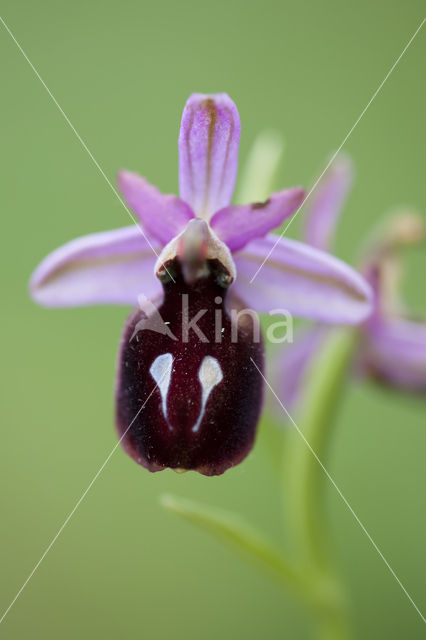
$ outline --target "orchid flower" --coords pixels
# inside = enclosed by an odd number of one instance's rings
[[[354,356],[354,368],[363,375],[388,386],[407,391],[426,392],[426,321],[411,320],[401,301],[398,288],[400,272],[400,251],[403,247],[417,243],[423,235],[422,221],[417,215],[406,211],[402,211],[396,215],[390,216],[368,239],[359,267],[361,272],[370,284],[374,293],[373,313],[360,325],[358,347]],[[352,181],[353,170],[348,156],[341,155],[330,167],[319,184],[305,214],[304,239],[317,249],[330,250],[339,218]],[[296,340],[276,356],[275,365],[277,382],[282,400],[290,410],[297,407],[303,397],[303,381],[312,360],[328,333],[328,328],[323,324],[317,324],[301,331]],[[292,371],[292,377],[287,376],[285,371]]]
[[[124,448],[137,462],[153,472],[169,467],[178,470],[195,470],[206,475],[217,475],[244,459],[253,444],[262,403],[263,346],[261,338],[256,339],[257,320],[245,309],[266,312],[280,304],[291,313],[328,323],[356,324],[366,319],[371,310],[372,289],[356,271],[327,253],[298,242],[268,234],[301,206],[305,193],[299,186],[272,194],[265,202],[240,205],[230,205],[236,179],[241,125],[237,108],[226,94],[209,95],[193,94],[184,107],[179,139],[179,175],[180,197],[162,194],[144,178],[127,170],[119,173],[118,184],[126,202],[138,218],[140,225],[89,235],[69,242],[45,258],[34,272],[30,284],[31,296],[40,304],[51,307],[102,304],[139,305],[126,321],[119,355],[116,394],[116,425]],[[252,283],[251,278],[276,244],[274,251]]]

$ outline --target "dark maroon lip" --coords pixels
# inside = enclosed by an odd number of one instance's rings
[[[206,275],[189,284],[185,280],[179,261],[175,260],[168,267],[173,273],[173,281],[163,282],[164,298],[157,308],[147,314],[145,310],[137,309],[128,318],[123,334],[119,356],[116,401],[116,425],[124,449],[135,461],[152,472],[168,468],[179,470],[194,470],[206,475],[219,475],[245,458],[253,446],[263,398],[263,381],[252,361],[263,371],[263,341],[254,339],[254,319],[245,315],[233,328],[227,299],[228,291],[223,285],[221,264],[216,261],[209,261]],[[167,328],[167,334],[150,328],[154,312],[159,315]],[[197,322],[199,333],[192,329],[185,331],[183,315],[187,312],[190,319],[200,316]],[[221,321],[221,331],[217,331],[219,313]],[[188,309],[181,303],[186,300]]]

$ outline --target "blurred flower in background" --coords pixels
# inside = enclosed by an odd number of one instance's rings
[[[357,345],[353,359],[353,369],[375,381],[400,389],[413,392],[426,391],[426,321],[411,318],[401,295],[401,280],[402,270],[401,251],[420,242],[423,238],[424,229],[421,217],[409,210],[401,210],[385,217],[384,221],[367,238],[359,264],[360,271],[370,284],[374,293],[373,312],[360,327]],[[353,180],[353,170],[350,158],[341,153],[329,168],[315,190],[305,212],[304,240],[315,247],[327,251],[332,250],[337,225]],[[281,400],[291,412],[302,400],[305,375],[316,352],[322,345],[329,331],[324,325],[317,324],[299,331],[294,342],[274,352],[274,376]]]

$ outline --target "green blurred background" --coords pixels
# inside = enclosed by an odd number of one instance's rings
[[[165,191],[177,190],[177,137],[182,107],[189,93],[227,91],[238,104],[243,125],[241,161],[260,129],[275,128],[286,136],[286,156],[280,186],[310,185],[330,152],[336,149],[423,18],[424,3],[382,0],[299,2],[262,0],[132,2],[4,0],[1,14],[110,179],[121,166],[139,171]],[[77,235],[129,224],[123,210],[4,28],[0,28],[1,80],[2,278],[2,434],[0,452],[1,495],[1,610],[7,606],[116,442],[112,419],[115,357],[127,308],[103,308],[49,311],[36,307],[27,297],[27,282],[32,269],[47,252]],[[305,613],[270,580],[211,538],[161,509],[157,498],[165,491],[237,510],[280,540],[280,494],[263,424],[256,448],[244,464],[218,478],[168,472],[150,475],[118,449],[3,623],[0,632],[6,638],[196,638],[309,638]],[[420,608],[425,607],[425,401],[355,382],[342,406],[329,463],[330,472]],[[351,260],[364,234],[382,213],[397,204],[410,204],[424,211],[424,64],[426,33],[422,30],[346,144],[357,165],[357,180],[339,233],[339,255]],[[425,631],[420,618],[331,485],[327,493],[337,556],[351,596],[357,638],[420,638]],[[426,311],[424,287],[425,255],[419,250],[410,256],[407,295],[417,311]]]

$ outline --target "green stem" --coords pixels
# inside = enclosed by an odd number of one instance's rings
[[[288,439],[285,465],[288,495],[286,500],[288,523],[300,553],[301,562],[318,582],[319,601],[316,615],[322,640],[341,640],[348,637],[345,620],[345,607],[342,589],[336,578],[330,550],[331,536],[325,508],[324,489],[331,481],[328,475],[326,459],[333,430],[334,417],[346,379],[346,375],[357,337],[357,332],[353,328],[331,331],[306,377],[303,396],[304,404],[296,419],[299,434],[295,428]]]
[[[342,616],[337,610],[333,615],[319,619],[318,630],[317,636],[318,640],[349,640],[350,634],[348,629],[347,620],[345,615]]]

